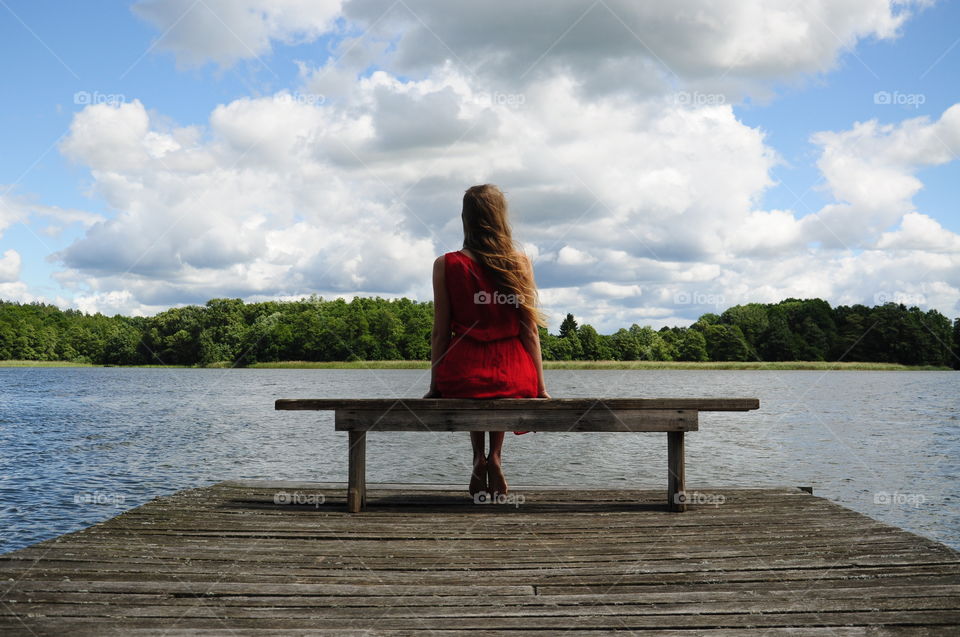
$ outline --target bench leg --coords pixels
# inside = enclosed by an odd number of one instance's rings
[[[359,513],[365,506],[365,431],[350,431],[349,433],[348,490],[347,504],[349,513]]]
[[[671,431],[668,435],[668,507],[669,511],[682,512],[686,511],[685,478],[684,449],[684,432],[680,431],[675,432]]]

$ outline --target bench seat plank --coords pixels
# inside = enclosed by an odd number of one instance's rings
[[[694,410],[663,410],[637,409],[612,411],[601,406],[586,410],[548,410],[535,412],[514,410],[467,410],[443,409],[412,411],[400,404],[391,409],[336,409],[335,429],[339,431],[399,431],[422,432],[447,431],[509,431],[560,432],[649,432],[694,431],[698,429],[698,412]]]
[[[755,398],[601,398],[523,399],[424,399],[388,398],[384,399],[277,399],[275,405],[276,410],[330,410],[349,409],[384,410],[400,407],[417,412],[436,409],[479,410],[562,410],[585,411],[589,409],[605,408],[610,410],[667,409],[709,411],[746,411],[759,409],[759,399]]]
[[[670,511],[686,511],[684,443],[684,432],[698,430],[699,411],[745,411],[759,409],[759,398],[598,398],[532,399],[388,399],[277,399],[274,406],[278,410],[331,410],[335,412],[335,430],[349,432],[348,511],[355,513],[363,510],[366,498],[365,473],[366,431],[383,431],[437,432],[442,431],[631,432],[668,432],[668,483],[667,504]]]

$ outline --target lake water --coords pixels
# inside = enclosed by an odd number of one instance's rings
[[[427,370],[264,370],[60,368],[0,368],[0,552],[5,552],[101,521],[158,496],[227,479],[346,480],[346,434],[334,432],[331,412],[275,412],[272,401],[282,397],[420,397],[427,387]],[[960,470],[959,373],[953,372],[596,370],[548,370],[546,383],[553,397],[759,397],[760,411],[702,414],[700,431],[687,435],[687,492],[709,488],[714,495],[731,486],[812,486],[815,493],[886,522],[960,548],[960,509],[955,491]],[[507,435],[504,452],[505,472],[513,485],[571,484],[666,489],[666,436],[662,434],[569,434]],[[470,445],[466,434],[371,434],[368,438],[368,482],[463,483],[469,478]]]

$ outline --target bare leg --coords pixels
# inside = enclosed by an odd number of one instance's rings
[[[488,486],[491,493],[507,494],[508,490],[508,486],[501,466],[501,453],[505,432],[489,432],[490,442],[490,452],[487,461],[487,466]]]
[[[474,495],[479,492],[483,492],[487,491],[487,462],[485,456],[485,437],[484,432],[471,432],[471,440],[473,451],[473,468],[469,488],[470,495]]]
[[[484,432],[475,431],[470,433],[473,452],[473,459],[475,464],[479,461],[485,459],[485,437]]]

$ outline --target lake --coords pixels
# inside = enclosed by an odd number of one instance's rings
[[[0,552],[9,551],[96,523],[158,496],[227,479],[275,479],[341,481],[346,479],[346,433],[334,433],[332,412],[274,412],[275,398],[332,397],[421,397],[428,384],[428,370],[266,370],[71,368],[2,368],[0,382]],[[960,468],[960,373],[948,372],[658,370],[548,370],[547,385],[552,397],[759,397],[759,412],[702,414],[699,431],[686,435],[687,490],[722,494],[724,487],[812,486],[815,493],[880,520],[960,548],[960,509],[955,489]],[[582,434],[507,434],[503,462],[510,484],[666,488],[666,434]],[[368,482],[462,483],[465,490],[470,471],[470,444],[466,434],[371,434],[367,439]]]

